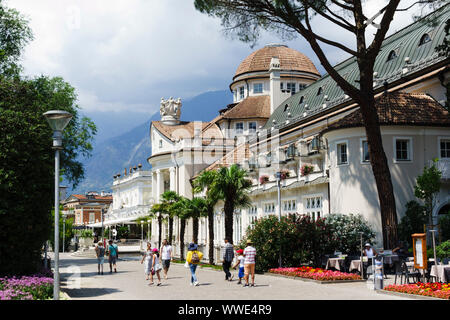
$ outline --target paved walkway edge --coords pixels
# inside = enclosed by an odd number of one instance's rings
[[[420,299],[420,300],[424,299],[429,300],[448,301],[447,299],[444,299],[433,297],[421,295],[409,294],[397,292],[390,291],[384,290],[377,290],[375,291],[379,294],[393,295],[397,296],[410,298],[415,299]]]

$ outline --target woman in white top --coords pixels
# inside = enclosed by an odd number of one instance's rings
[[[161,281],[160,272],[162,268],[159,261],[159,252],[157,248],[155,248],[154,247],[153,252],[152,268],[151,279],[153,284],[153,275],[155,272],[158,278],[158,282],[157,286],[159,286],[161,285]]]
[[[373,249],[369,243],[367,243],[365,244],[364,255],[367,256],[368,258],[372,258],[375,257],[378,253]]]
[[[145,266],[144,264],[145,269],[144,271],[146,276],[146,280],[149,280],[149,275],[151,274],[153,255],[151,248],[151,244],[152,243],[148,242],[146,251],[143,256],[141,262],[141,264],[145,262]]]

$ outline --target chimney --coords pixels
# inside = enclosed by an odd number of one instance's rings
[[[281,71],[279,58],[275,56],[271,58],[271,61],[269,70],[270,76],[270,114],[272,114],[282,101],[281,100],[280,77],[280,71]]]

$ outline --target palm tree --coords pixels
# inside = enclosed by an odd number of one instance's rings
[[[250,207],[251,203],[250,196],[249,198],[248,193],[253,183],[247,177],[247,172],[243,169],[239,168],[235,163],[231,167],[223,167],[218,170],[214,182],[211,186],[218,194],[219,199],[224,200],[225,226],[225,236],[230,239],[230,243],[233,243],[233,215],[236,208]]]
[[[215,179],[217,175],[217,171],[204,171],[193,181],[194,193],[201,193],[206,187],[206,192],[205,196],[206,206],[208,221],[208,226],[209,260],[209,264],[214,264],[214,207],[217,203],[219,199],[219,195],[216,189],[212,187],[214,183]]]
[[[180,201],[181,197],[179,194],[174,191],[167,191],[162,194],[161,195],[161,203],[165,204],[167,208],[168,219],[169,227],[169,232],[168,239],[169,243],[172,243],[173,235],[173,221],[175,216],[175,211],[173,207],[173,205],[179,201]]]
[[[198,243],[199,220],[200,217],[203,217],[207,215],[207,209],[206,200],[203,198],[197,197],[195,197],[191,200],[187,200],[186,205],[186,209],[187,217],[192,218],[193,220],[193,241],[194,243]]]
[[[189,205],[190,207],[189,200],[187,198],[180,196],[180,200],[172,205],[172,212],[173,210],[175,216],[177,216],[180,220],[180,257],[183,261],[184,257],[184,238],[186,223],[187,218],[188,220],[189,214]]]
[[[156,203],[151,207],[150,212],[150,216],[158,219],[158,224],[159,228],[158,233],[158,247],[161,247],[162,224],[163,220],[163,214],[167,214],[167,204],[165,203]]]

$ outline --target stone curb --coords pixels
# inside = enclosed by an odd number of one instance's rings
[[[311,282],[321,284],[329,284],[344,283],[361,282],[365,282],[368,280],[343,280],[327,281],[323,281],[305,278],[300,277],[288,276],[272,273],[268,272],[270,273],[263,273],[263,275],[267,275],[272,276],[285,278],[294,280],[298,280],[307,282]]]
[[[447,299],[443,299],[434,297],[426,296],[421,295],[409,294],[398,292],[383,290],[376,290],[377,293],[380,294],[392,295],[409,298],[411,299],[428,300],[447,301],[449,301]]]

